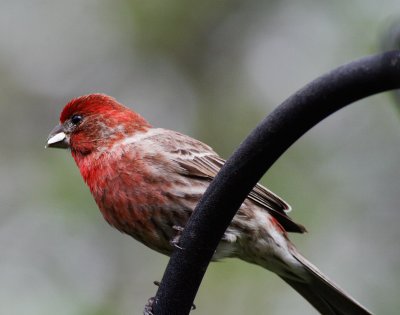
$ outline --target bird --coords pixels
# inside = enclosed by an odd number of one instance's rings
[[[74,98],[66,104],[61,113],[59,123],[50,133],[47,139],[46,147],[69,149],[78,167],[80,172],[105,220],[113,227],[160,253],[170,256],[177,243],[177,239],[206,189],[225,162],[211,147],[200,141],[176,131],[154,127],[142,116],[110,96],[98,92]],[[356,301],[330,280],[301,254],[289,239],[288,232],[303,233],[307,230],[304,226],[293,221],[287,213],[292,209],[283,199],[258,183],[244,201],[223,236],[213,256],[213,260],[234,257],[260,266],[275,273],[308,301],[319,313],[327,315],[360,315],[372,313]]]

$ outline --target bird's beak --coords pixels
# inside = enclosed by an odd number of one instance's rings
[[[46,148],[50,147],[55,148],[62,148],[64,149],[69,148],[69,142],[66,134],[64,133],[62,125],[57,125],[50,133],[47,140]]]

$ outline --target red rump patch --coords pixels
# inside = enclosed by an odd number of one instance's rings
[[[283,227],[274,217],[270,216],[269,219],[272,225],[278,230],[282,232],[282,234],[285,234],[286,236],[287,233],[285,229]]]

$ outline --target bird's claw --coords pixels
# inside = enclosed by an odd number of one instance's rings
[[[143,315],[154,315],[153,312],[153,305],[155,298],[156,297],[152,297],[150,298],[149,298],[144,308]]]
[[[143,315],[154,315],[152,311],[152,307],[155,299],[155,297],[150,297],[152,298],[149,298],[145,306],[143,313]],[[160,281],[156,281],[158,280],[152,282],[159,287],[160,285]],[[191,307],[191,310],[196,310],[196,305],[193,303]]]
[[[183,247],[179,246],[179,242],[182,231],[183,233],[184,228],[180,226],[175,225],[171,227],[178,233],[174,236],[174,237],[170,242],[170,243],[172,246],[181,250],[183,250]]]
[[[143,315],[154,315],[153,310],[153,305],[155,298],[156,297],[153,297],[149,298],[145,306],[143,313]],[[191,311],[196,310],[197,306],[193,303],[191,307]],[[156,283],[157,282],[159,285],[159,283],[160,282],[155,281],[155,285]]]
[[[181,232],[185,229],[182,227],[177,225],[173,225],[172,228],[177,231],[180,232]]]

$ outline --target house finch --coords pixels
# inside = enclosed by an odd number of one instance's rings
[[[163,254],[170,255],[173,249],[173,241],[178,236],[210,182],[225,162],[208,145],[180,133],[160,128],[153,128],[143,117],[124,106],[111,97],[101,94],[92,94],[74,99],[65,106],[60,117],[60,123],[50,134],[47,143],[47,147],[69,148],[80,171],[106,221],[120,231],[130,235],[147,246]],[[243,203],[225,233],[214,255],[215,260],[227,257],[236,257],[251,263],[257,264],[277,274],[304,297],[322,314],[371,314],[334,284],[298,252],[288,238],[287,232],[304,232],[305,228],[293,221],[287,214],[290,209],[289,205],[279,197],[258,183]]]

